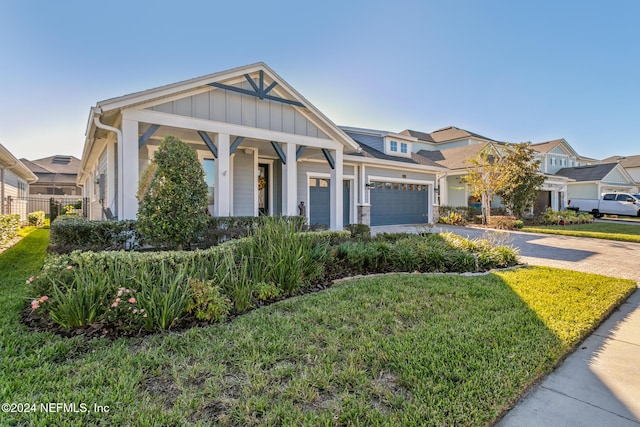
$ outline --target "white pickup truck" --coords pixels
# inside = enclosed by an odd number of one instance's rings
[[[593,214],[596,219],[606,214],[612,215],[633,216],[640,216],[640,200],[633,195],[628,193],[603,193],[600,199],[573,199],[569,200],[567,209],[579,212],[585,212]]]

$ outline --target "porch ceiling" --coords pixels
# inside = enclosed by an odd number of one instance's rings
[[[164,136],[171,135],[176,137],[187,143],[193,148],[197,150],[209,150],[196,131],[187,129],[169,127],[165,126],[160,126],[153,136],[146,141],[144,145],[159,146]],[[276,158],[278,157],[276,152],[269,141],[250,138],[244,138],[242,142],[236,150],[241,150],[247,148],[254,149],[258,149],[260,156]],[[326,161],[320,148],[308,147],[303,153],[300,159],[312,159]],[[148,126],[141,128],[141,133],[145,132]],[[231,142],[235,140],[236,136],[231,135]]]

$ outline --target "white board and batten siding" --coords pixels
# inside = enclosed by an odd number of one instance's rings
[[[612,169],[602,180],[603,183],[612,183],[627,184],[634,184],[628,180],[628,178],[623,175],[618,168],[617,166],[616,168]]]
[[[294,107],[277,101],[263,100],[253,96],[220,89],[212,89],[211,91],[190,96],[180,99],[150,107],[149,110],[191,117],[258,128],[324,139],[330,139],[328,136]],[[249,90],[253,90],[247,81],[235,86]]]

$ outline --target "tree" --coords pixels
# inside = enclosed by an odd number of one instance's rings
[[[190,146],[173,136],[167,136],[163,140],[152,161],[143,174],[138,191],[139,206],[138,215],[138,229],[144,238],[152,243],[181,249],[193,239],[195,235],[206,227],[207,189],[203,169],[194,150]]]
[[[482,209],[482,224],[488,224],[490,217],[490,211],[492,202],[496,194],[502,190],[503,183],[501,169],[501,164],[502,156],[488,144],[478,155],[477,157],[469,160],[473,166],[468,169],[468,173],[462,180],[471,186],[471,196],[480,198]]]
[[[502,178],[505,184],[497,193],[501,198],[503,203],[512,213],[516,217],[521,219],[527,211],[531,209],[536,201],[537,193],[543,185],[545,178],[539,171],[540,161],[535,159],[535,152],[530,148],[528,143],[521,143],[519,144],[511,144],[507,153],[502,159],[501,164]]]

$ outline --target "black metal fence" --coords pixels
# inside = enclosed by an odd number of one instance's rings
[[[88,199],[76,197],[25,197],[21,198],[8,196],[5,200],[3,210],[5,214],[19,214],[22,220],[26,221],[28,213],[39,211],[44,211],[47,218],[53,221],[57,216],[68,213],[81,215],[86,217],[88,213]]]

